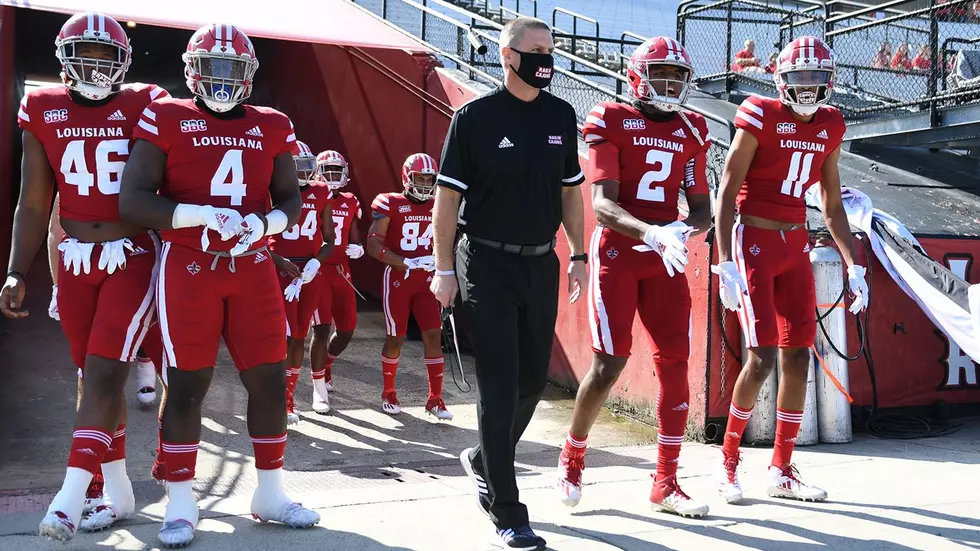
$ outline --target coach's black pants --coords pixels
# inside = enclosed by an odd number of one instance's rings
[[[476,361],[476,373],[479,396],[477,407],[480,441],[473,463],[484,476],[488,484],[491,502],[490,515],[498,528],[516,528],[529,524],[527,508],[519,501],[515,472],[515,448],[530,420],[546,384],[557,316],[559,273],[559,262],[553,250],[541,256],[521,256],[493,249],[463,238],[458,244],[456,254],[456,270]]]

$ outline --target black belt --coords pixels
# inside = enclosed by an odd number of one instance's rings
[[[553,238],[549,243],[538,245],[514,245],[477,237],[466,234],[464,237],[474,242],[484,246],[505,252],[522,256],[541,256],[551,252],[554,248],[557,241]]]

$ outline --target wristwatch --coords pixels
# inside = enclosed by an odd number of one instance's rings
[[[583,253],[584,254],[574,255],[570,256],[570,261],[573,262],[577,261],[581,261],[587,264],[588,262],[588,255]]]

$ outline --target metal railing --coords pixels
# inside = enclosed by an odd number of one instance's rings
[[[499,54],[499,32],[501,25],[492,20],[440,0],[351,0],[405,32],[426,42],[445,67],[461,71],[471,79],[493,86],[499,85],[504,76]],[[575,110],[580,130],[588,114],[597,103],[608,101],[631,101],[622,92],[625,77],[617,70],[611,70],[598,63],[561,50],[556,50],[553,79],[548,91],[570,103]],[[718,186],[728,149],[735,130],[732,121],[695,108],[690,108],[726,130],[727,135],[715,135],[708,153],[708,179],[714,190]],[[487,45],[486,54],[478,55],[468,34]],[[599,78],[590,78],[571,71],[573,65],[577,68],[596,74]]]

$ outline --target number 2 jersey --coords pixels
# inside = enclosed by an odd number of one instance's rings
[[[302,204],[298,223],[275,236],[270,236],[269,243],[271,249],[281,256],[290,259],[309,259],[317,256],[323,244],[321,221],[324,210],[331,208],[330,190],[326,185],[315,182],[300,188],[300,193]]]
[[[376,217],[384,216],[390,219],[389,225],[384,241],[384,247],[405,258],[415,258],[432,255],[432,213],[434,201],[419,203],[412,201],[402,193],[396,192],[380,193],[373,201],[371,207]]]
[[[293,125],[288,117],[275,109],[243,104],[241,116],[216,116],[198,107],[194,100],[166,98],[154,102],[145,109],[133,137],[151,142],[168,155],[160,195],[177,202],[234,209],[243,215],[268,212],[271,202],[269,189],[272,178],[275,157],[282,153],[293,154],[298,153]],[[202,227],[161,230],[162,239],[200,250]],[[226,252],[238,243],[236,239],[222,241],[219,234],[207,229],[211,252]],[[267,239],[263,238],[251,246],[253,250],[265,246]]]
[[[739,213],[792,224],[804,224],[806,220],[806,208],[803,196],[809,187],[821,179],[821,171],[827,157],[841,145],[846,129],[844,118],[836,107],[820,106],[809,123],[797,122],[790,108],[777,99],[750,95],[738,108],[734,122],[736,127],[753,135],[758,140],[758,148],[738,195],[736,204]]]
[[[677,220],[679,191],[683,188],[687,194],[708,194],[706,175],[706,152],[710,145],[710,136],[704,118],[697,114],[685,112],[686,122],[678,112],[660,122],[647,117],[634,106],[613,102],[603,102],[596,105],[586,119],[583,129],[583,138],[590,147],[590,181],[613,180],[619,182],[617,203],[632,215],[642,220]]]
[[[65,86],[36,89],[25,95],[20,104],[18,123],[23,130],[31,132],[43,146],[53,172],[60,199],[59,215],[64,219],[85,222],[115,222],[119,220],[118,197],[122,173],[130,153],[136,127],[143,111],[153,100],[168,97],[166,90],[155,85],[134,83],[121,86],[119,91],[102,102],[87,104],[76,103]]]

